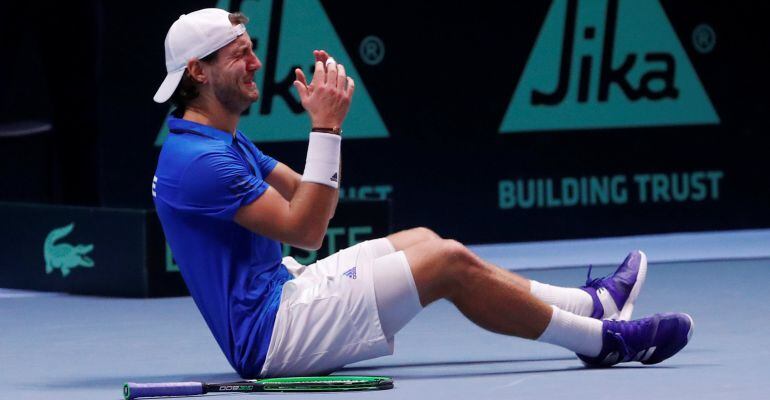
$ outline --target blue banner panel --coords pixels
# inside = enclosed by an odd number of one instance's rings
[[[157,228],[148,222],[157,218],[152,211],[143,210],[113,209],[25,204],[0,203],[0,220],[5,221],[0,231],[0,287],[54,291],[83,294],[136,297],[182,294],[182,282],[178,273],[166,280],[164,287],[151,290],[150,276],[159,278],[157,272],[162,266],[162,259],[150,251],[153,246],[157,247],[159,243],[149,243],[148,238],[158,239]]]
[[[97,208],[14,203],[0,203],[0,220],[4,222],[0,228],[0,287],[110,296],[141,297],[180,296],[188,293],[176,263],[166,244],[160,223],[154,210]],[[283,255],[291,255],[301,263],[310,264],[321,258],[362,241],[385,236],[391,232],[390,202],[386,201],[342,201],[332,219],[321,249],[310,252],[285,246]]]
[[[0,124],[20,103],[39,112],[14,117],[52,122],[51,136],[8,147],[10,165],[23,165],[21,154],[29,154],[35,167],[0,169],[0,198],[26,200],[34,196],[112,207],[152,208],[151,186],[160,148],[169,134],[164,120],[173,111],[170,104],[155,104],[152,98],[166,74],[163,42],[169,27],[181,14],[207,7],[219,7],[248,15],[247,31],[262,66],[253,76],[261,96],[241,117],[239,128],[264,152],[300,172],[304,169],[310,121],[292,84],[296,67],[312,77],[313,49],[327,49],[356,80],[356,92],[343,128],[342,199],[392,200],[394,228],[426,226],[444,236],[470,243],[528,241],[770,227],[770,158],[766,154],[770,144],[770,57],[766,56],[770,34],[770,2],[706,2],[694,0],[572,0],[442,3],[433,2],[326,0],[169,0],[144,6],[128,1],[65,3],[41,10],[47,21],[20,41],[8,41],[7,58],[25,63],[1,65],[0,81],[10,89],[0,92]],[[27,32],[23,19],[6,18],[5,32]],[[52,172],[40,166],[46,152],[53,153]],[[32,10],[32,4],[13,2],[13,6]],[[17,182],[27,182],[31,187],[17,191]],[[336,245],[349,231],[329,239]]]

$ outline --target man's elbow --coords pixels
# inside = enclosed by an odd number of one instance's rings
[[[297,247],[304,250],[311,251],[316,251],[318,250],[322,247],[323,239],[322,237],[321,240],[315,240],[311,241],[309,240],[298,243],[293,244],[294,247]]]
[[[324,228],[324,230],[304,230],[300,237],[297,237],[295,241],[292,245],[298,247],[302,249],[311,251],[315,251],[321,248],[326,233]]]
[[[322,241],[317,243],[299,244],[291,245],[294,247],[300,248],[300,249],[308,251],[316,251],[320,249],[322,245]]]

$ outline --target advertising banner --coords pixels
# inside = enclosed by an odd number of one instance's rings
[[[163,41],[167,28],[182,13],[213,5],[250,16],[247,28],[263,67],[255,74],[261,97],[241,118],[240,129],[263,151],[301,172],[303,168],[310,124],[292,86],[294,67],[312,75],[312,49],[327,49],[357,82],[352,108],[344,127],[342,198],[351,199],[391,199],[395,229],[424,225],[445,236],[471,243],[543,240],[687,231],[770,227],[770,162],[764,154],[770,141],[768,57],[768,4],[744,1],[729,5],[686,0],[566,0],[486,3],[374,2],[302,0],[223,0],[206,2],[166,2],[149,10],[121,2],[104,4],[103,84],[99,88],[102,149],[101,200],[107,206],[150,207],[150,184],[160,148],[168,133],[164,122],[172,106],[152,103],[152,96],[165,75]]]
[[[163,270],[162,253],[163,240],[154,211],[140,210],[53,206],[48,205],[0,203],[0,220],[5,221],[0,231],[0,287],[112,296],[139,297],[179,295],[185,293],[184,285],[178,273],[170,274]]]
[[[4,223],[0,229],[0,287],[110,296],[139,297],[180,296],[188,293],[176,263],[166,243],[159,220],[154,210],[97,208],[11,203],[0,203],[0,218]],[[342,201],[332,220],[322,246],[318,251],[307,251],[284,246],[284,256],[292,256],[300,263],[309,264],[341,249],[367,240],[385,236],[391,232],[389,201]]]

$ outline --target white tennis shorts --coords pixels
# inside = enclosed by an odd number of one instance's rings
[[[378,312],[373,275],[374,260],[379,258],[376,266],[390,268],[408,268],[408,263],[403,252],[394,253],[393,245],[385,238],[363,242],[343,250],[308,266],[302,266],[290,257],[284,258],[283,263],[295,277],[284,285],[266,359],[260,377],[298,376],[330,373],[352,362],[393,354],[393,338],[387,338],[383,331]],[[379,265],[384,262],[398,265]]]

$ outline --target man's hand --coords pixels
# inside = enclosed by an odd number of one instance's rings
[[[324,50],[313,52],[316,60],[312,82],[308,84],[305,75],[300,68],[295,69],[296,78],[294,85],[298,91],[302,104],[308,113],[313,127],[323,127],[328,128],[341,127],[349,109],[355,86],[354,81],[346,75],[345,66],[333,62],[326,65],[326,61],[331,57]]]
[[[314,50],[313,53],[316,61],[320,61],[326,65],[327,60],[332,57],[324,50]]]

